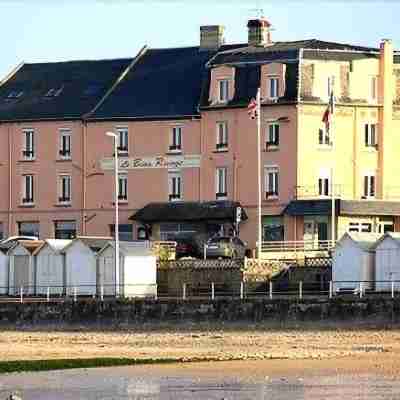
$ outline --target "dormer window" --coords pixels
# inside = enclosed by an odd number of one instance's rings
[[[229,98],[229,80],[225,79],[223,80],[219,80],[219,97],[218,95],[219,102],[227,102]]]
[[[46,92],[45,97],[56,97],[60,95],[63,90],[63,86],[58,88],[53,88],[49,89],[47,93]]]

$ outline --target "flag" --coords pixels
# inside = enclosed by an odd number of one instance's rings
[[[248,110],[249,117],[252,119],[255,119],[257,116],[257,103],[255,99],[253,98],[252,98],[247,108]]]
[[[324,113],[321,121],[325,123],[325,127],[327,132],[329,131],[332,118],[334,111],[334,98],[333,91],[331,91],[327,108]]]

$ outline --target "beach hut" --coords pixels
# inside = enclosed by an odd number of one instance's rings
[[[66,246],[70,244],[73,240],[51,239],[46,239],[41,247],[36,250],[34,254],[36,258],[36,294],[47,294],[48,290],[50,295],[58,294],[59,295],[64,293],[65,287],[65,255],[62,251]]]
[[[40,240],[28,240],[30,241],[21,240],[8,250],[9,262],[9,293],[12,295],[19,295],[22,289],[24,295],[31,295],[35,294],[35,258],[34,253],[44,242]]]
[[[355,290],[360,288],[360,283],[362,280],[362,289],[374,289],[375,271],[375,252],[374,247],[381,234],[371,233],[348,232],[344,234],[340,240],[336,244],[333,256],[332,271],[333,291],[348,290]]]
[[[393,285],[396,290],[400,289],[400,233],[390,233],[388,232],[377,242],[375,247],[376,259],[376,291],[391,291],[393,280]]]
[[[156,274],[157,269],[156,264],[156,257],[153,253],[151,247],[150,242],[120,242],[120,255],[119,284],[116,284],[115,277],[116,276],[114,259],[115,245],[114,241],[110,241],[98,254],[98,290],[106,295],[115,295],[117,289],[117,294],[126,297],[154,297],[157,295]]]
[[[61,251],[65,254],[66,286],[66,290],[67,294],[72,295],[75,293],[78,295],[96,295],[97,267],[97,253],[113,238],[109,237],[77,237]]]
[[[0,295],[4,295],[8,293],[8,289],[9,281],[8,283],[9,275],[9,258],[7,254],[8,249],[10,248],[7,246],[2,246],[0,243]]]

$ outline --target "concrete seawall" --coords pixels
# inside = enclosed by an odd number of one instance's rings
[[[277,322],[281,324],[306,321],[331,321],[400,323],[400,299],[367,299],[360,300],[348,299],[314,300],[238,300],[234,299],[208,300],[153,301],[147,300],[100,301],[96,300],[33,303],[6,303],[0,304],[0,325],[36,325],[52,323],[57,324],[97,324],[107,326],[117,326],[127,324],[136,324],[164,322],[208,321],[229,322],[241,321],[258,322]]]

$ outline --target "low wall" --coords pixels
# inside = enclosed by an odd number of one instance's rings
[[[395,299],[373,298],[375,299],[355,300],[334,299],[328,300],[246,300],[224,299],[212,301],[203,300],[159,301],[142,300],[122,301],[108,301],[102,302],[95,299],[75,302],[71,301],[55,303],[8,303],[0,304],[0,324],[14,326],[44,324],[52,323],[61,325],[70,324],[92,324],[109,327],[131,324],[141,328],[147,323],[156,323],[196,321],[213,321],[217,322],[231,321],[274,322],[285,323],[305,321],[348,321],[352,324],[358,320],[368,322],[400,322],[400,298]]]

